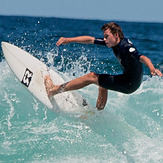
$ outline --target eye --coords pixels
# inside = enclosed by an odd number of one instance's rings
[[[106,40],[109,36],[110,35],[105,35],[104,37]]]

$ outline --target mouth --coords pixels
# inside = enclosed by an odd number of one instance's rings
[[[107,44],[106,42],[106,46],[110,47],[108,42]]]

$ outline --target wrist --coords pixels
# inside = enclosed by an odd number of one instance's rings
[[[156,74],[156,70],[154,66],[152,66],[154,65],[150,66],[149,70],[150,68],[150,71],[151,75],[155,75]]]
[[[156,74],[156,69],[153,70],[149,72],[151,72],[151,75],[156,75],[157,73]]]

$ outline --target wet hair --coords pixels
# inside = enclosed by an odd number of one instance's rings
[[[118,33],[121,40],[124,38],[124,35],[121,27],[117,24],[113,22],[109,22],[111,23],[104,24],[101,29],[101,30],[106,31],[104,30],[110,29],[110,30],[113,35],[117,33]]]

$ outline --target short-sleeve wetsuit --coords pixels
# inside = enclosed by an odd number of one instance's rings
[[[123,74],[118,75],[100,74],[98,79],[99,85],[100,86],[106,89],[112,90],[128,94],[131,93],[132,93],[138,89],[141,83],[143,74],[143,67],[141,62],[140,61],[140,57],[141,55],[135,47],[128,39],[124,38],[114,47],[112,47],[114,53],[116,57],[119,61],[120,65],[121,65],[123,70]],[[106,45],[103,39],[98,39],[96,38],[94,42],[94,44]]]

